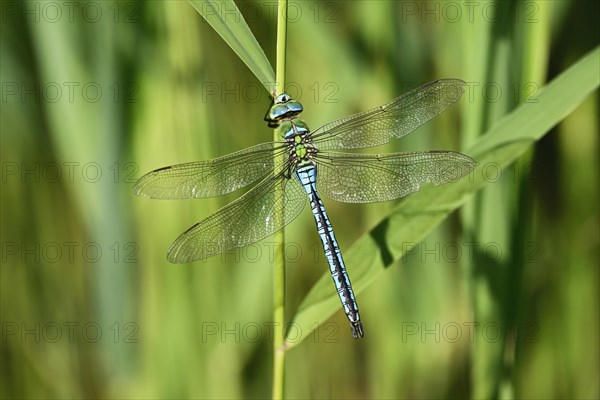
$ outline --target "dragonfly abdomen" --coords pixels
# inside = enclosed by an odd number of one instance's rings
[[[316,185],[316,178],[317,170],[315,165],[311,164],[306,164],[298,167],[296,171],[296,176],[304,188],[309,197],[311,208],[317,227],[318,233],[321,239],[332,277],[345,312],[350,322],[353,336],[356,338],[365,336],[360,318],[358,307],[353,291],[349,277],[346,271],[343,259],[329,219],[326,212],[323,204],[317,192]]]

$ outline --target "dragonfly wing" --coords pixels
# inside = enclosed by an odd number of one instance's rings
[[[146,174],[139,179],[134,186],[135,194],[146,197],[158,199],[170,199],[203,198],[217,196],[231,192],[247,185],[266,175],[269,171],[273,171],[273,160],[276,154],[286,149],[280,144],[272,142],[257,145],[234,153],[210,160],[181,164],[157,169]]]
[[[318,153],[316,157],[318,167],[317,180],[317,186],[320,193],[329,198],[337,201],[349,203],[365,203],[386,201],[399,198],[418,190],[422,184],[429,183],[439,185],[457,180],[471,172],[476,164],[471,158],[461,153],[446,151],[427,151],[429,152],[399,153],[380,155],[348,154],[342,153]]]
[[[465,82],[458,79],[442,79],[419,87],[405,94],[386,104],[368,111],[343,118],[320,127],[312,133],[314,143],[317,148],[323,150],[334,150],[353,149],[371,147],[386,144],[393,138],[401,138],[438,115],[459,100],[464,91]]]
[[[190,227],[187,231],[180,235],[171,246],[168,253],[168,261],[175,263],[184,263],[204,259],[229,250],[251,244],[269,236],[283,227],[296,218],[303,209],[307,196],[297,179],[287,179],[285,170],[276,175],[272,174],[266,178],[240,198],[225,206],[212,215]],[[283,182],[283,189],[278,184]]]

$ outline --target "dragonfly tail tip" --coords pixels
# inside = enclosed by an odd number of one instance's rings
[[[364,330],[361,321],[354,321],[356,322],[351,322],[351,326],[352,334],[355,339],[362,338],[364,337]]]

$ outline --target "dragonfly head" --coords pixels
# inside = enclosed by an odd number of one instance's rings
[[[302,104],[298,101],[292,99],[287,93],[282,93],[274,99],[273,104],[268,111],[264,121],[269,121],[269,127],[276,127],[280,125],[281,121],[294,119],[299,114],[303,111]]]

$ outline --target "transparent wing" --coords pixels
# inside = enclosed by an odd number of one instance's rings
[[[167,258],[170,262],[181,263],[204,259],[231,249],[249,245],[269,236],[289,223],[299,215],[303,208],[307,197],[300,183],[294,177],[286,179],[287,172],[284,170],[276,175],[272,174],[266,178],[240,198],[225,206],[212,215],[194,225],[178,237],[170,247]],[[277,184],[284,181],[283,191]],[[283,218],[276,217],[283,212]]]
[[[272,142],[257,145],[234,153],[210,160],[182,164],[165,167],[149,172],[140,178],[134,186],[135,194],[146,197],[158,199],[169,199],[202,198],[217,196],[228,193],[245,186],[268,174],[273,168],[274,157],[286,149],[279,143]]]
[[[430,182],[439,185],[457,180],[471,172],[477,163],[465,154],[447,151],[427,151],[429,152],[399,153],[380,155],[372,155],[337,153],[317,153],[316,158],[318,167],[317,176],[317,187],[320,193],[329,198],[337,201],[349,203],[365,203],[386,201],[402,197],[418,190],[421,185]]]
[[[465,82],[458,79],[445,79],[429,83],[419,87],[405,94],[386,104],[368,111],[343,118],[320,127],[312,133],[314,145],[321,150],[335,150],[365,148],[385,144],[392,138],[401,138],[438,115],[459,100],[464,91]]]

